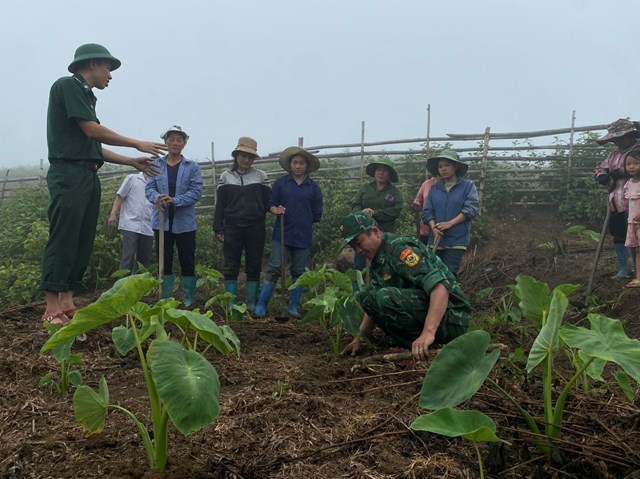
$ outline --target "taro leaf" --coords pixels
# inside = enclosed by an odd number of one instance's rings
[[[289,290],[295,289],[299,286],[308,287],[316,287],[323,283],[325,279],[326,266],[324,266],[318,270],[308,270],[303,273],[289,288]]]
[[[239,339],[231,327],[227,325],[223,325],[220,327],[226,339],[232,343],[236,351],[236,355],[239,359],[240,355],[241,345]]]
[[[497,437],[495,433],[496,429],[496,425],[492,419],[478,411],[472,410],[457,410],[449,408],[443,408],[429,414],[420,416],[414,420],[410,427],[411,429],[416,430],[425,431],[450,437],[462,437],[473,442],[500,442],[509,443]]]
[[[82,376],[80,372],[76,370],[75,370],[68,373],[68,378],[70,383],[74,386],[79,387],[82,383],[83,381]]]
[[[607,362],[607,361],[598,358],[594,358],[594,359],[589,365],[586,370],[586,374],[595,381],[599,381],[604,382],[602,375]],[[582,351],[578,351],[578,357],[581,365],[585,364],[592,359]]]
[[[586,229],[585,226],[579,225],[574,225],[565,230],[565,233],[579,233],[585,230]]]
[[[53,348],[52,349],[52,354],[54,358],[58,363],[62,363],[64,361],[68,359],[71,354],[71,347],[73,343],[75,338],[72,338],[67,341]]]
[[[71,321],[57,332],[41,347],[40,354],[67,341],[72,338],[124,316],[143,296],[158,285],[158,281],[148,273],[144,273],[123,278],[117,281],[112,288],[102,294],[96,302],[78,310]]]
[[[541,326],[546,315],[548,310],[550,291],[546,283],[540,282],[529,276],[519,274],[516,278],[515,294],[520,299],[519,306],[525,317]]]
[[[231,321],[237,322],[242,321],[247,313],[248,309],[246,304],[232,304],[230,307]]]
[[[337,303],[339,299],[339,290],[334,286],[327,286],[323,292],[323,293],[314,298],[313,298],[308,302],[315,306],[322,306],[325,314],[331,314],[334,310]]]
[[[353,283],[350,277],[343,273],[336,270],[330,270],[328,275],[333,284],[341,290],[350,293],[353,291]]]
[[[324,305],[317,305],[312,307],[312,309],[307,312],[300,322],[304,323],[308,323],[313,321],[318,320],[325,314],[325,309]]]
[[[71,354],[67,359],[67,363],[70,365],[83,365],[84,363],[83,359],[81,354]]]
[[[184,329],[193,329],[208,343],[224,355],[231,353],[234,349],[227,339],[223,331],[210,317],[212,313],[202,314],[197,309],[192,311],[177,309],[170,309],[166,311],[166,317]]]
[[[420,407],[435,410],[455,406],[472,397],[481,386],[496,362],[500,354],[500,350],[495,350],[485,356],[487,347],[490,342],[490,336],[486,331],[476,330],[467,333],[455,339],[446,345],[434,359],[424,379],[419,401]]]
[[[633,402],[634,396],[634,391],[632,386],[630,383],[630,376],[623,371],[619,370],[614,374],[614,376],[619,386],[625,395],[627,399],[631,402]]]
[[[194,351],[186,349],[181,345],[173,341],[153,340],[147,353],[158,395],[167,409],[169,416],[177,428],[182,434],[186,435],[199,430],[209,425],[218,417],[220,410],[219,399],[220,387],[218,374],[212,365],[201,355]]]
[[[344,328],[348,333],[355,337],[359,335],[359,328],[363,315],[363,311],[359,304],[355,299],[355,296],[348,296],[345,300],[338,303],[334,312],[334,316],[336,319]]]
[[[134,334],[133,329],[121,325],[112,329],[112,340],[117,351],[121,356],[126,356],[130,351],[136,347],[136,343]]]
[[[489,287],[487,287],[478,292],[476,296],[476,301],[481,301],[487,298],[493,293],[494,289],[495,288]]]
[[[562,292],[564,295],[568,297],[576,291],[582,287],[578,284],[572,284],[568,283],[566,284],[562,284],[557,286],[554,290],[558,290]]]
[[[88,386],[84,385],[79,386],[76,390],[73,397],[73,407],[76,418],[86,431],[91,434],[96,434],[101,432],[104,428],[109,402],[109,393],[106,380],[103,376],[99,383],[99,393]]]
[[[637,382],[640,382],[640,341],[636,339],[630,339],[624,332],[621,321],[597,314],[592,313],[587,316],[591,324],[591,329],[569,325],[563,326],[560,335],[563,341],[570,347],[581,350],[588,356],[616,363]]]
[[[526,367],[528,375],[546,359],[552,361],[555,353],[559,347],[559,332],[561,323],[568,304],[568,299],[561,291],[556,288],[553,292],[548,314],[547,321],[541,329],[530,351]]]

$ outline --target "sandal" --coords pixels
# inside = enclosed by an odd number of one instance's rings
[[[73,319],[74,315],[78,310],[77,306],[73,308],[68,310],[63,311],[63,312],[69,319]]]
[[[636,279],[634,279],[625,286],[628,288],[640,288],[640,280]]]
[[[59,325],[64,325],[70,322],[70,318],[63,312],[60,312],[53,315],[43,315],[42,321],[50,324]]]

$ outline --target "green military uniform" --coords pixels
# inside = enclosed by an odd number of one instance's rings
[[[101,143],[87,137],[77,123],[78,119],[98,122],[95,111],[96,98],[82,76],[77,75],[61,78],[54,83],[50,91],[47,119],[47,135],[50,165],[47,175],[47,184],[50,196],[48,215],[50,224],[49,239],[44,252],[40,288],[45,291],[60,292],[76,290],[81,286],[83,276],[89,263],[97,225],[101,193],[100,182],[96,171],[103,163]]]
[[[444,344],[466,332],[471,313],[471,307],[455,278],[440,259],[416,238],[385,233],[382,245],[376,256],[371,263],[371,284],[363,288],[358,297],[363,309],[386,334],[396,339],[401,346],[409,348],[422,332],[429,307],[431,290],[438,284],[442,284],[449,292],[449,297],[447,309],[436,333],[435,343]]]
[[[403,201],[401,192],[395,185],[388,183],[382,190],[378,190],[375,181],[363,185],[352,200],[352,206],[354,210],[361,210],[364,208],[370,208],[374,210],[374,218],[382,230],[386,232],[395,232],[395,225],[396,219],[400,216]]]

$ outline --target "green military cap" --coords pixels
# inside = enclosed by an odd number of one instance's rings
[[[393,161],[387,158],[381,158],[377,160],[379,161],[372,162],[367,165],[366,170],[367,175],[375,178],[375,171],[378,166],[383,166],[387,167],[390,171],[390,177],[389,181],[392,183],[397,183],[399,178]]]
[[[439,176],[438,167],[438,160],[444,159],[449,161],[458,167],[457,172],[457,176],[461,177],[465,175],[469,168],[469,165],[460,161],[458,153],[453,150],[443,150],[437,155],[428,159],[427,162],[427,169],[431,175],[435,177]]]
[[[98,44],[91,43],[82,45],[76,49],[74,59],[68,68],[68,71],[75,74],[80,63],[86,60],[94,60],[105,59],[111,61],[111,71],[115,70],[121,66],[121,61],[111,55],[109,51],[103,46]]]
[[[341,250],[348,246],[351,241],[359,234],[378,226],[377,222],[368,214],[361,211],[357,211],[349,214],[344,218],[339,227],[340,232],[343,240],[341,244]]]

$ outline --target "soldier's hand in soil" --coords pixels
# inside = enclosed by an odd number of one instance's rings
[[[435,338],[424,333],[423,332],[412,344],[412,353],[415,359],[422,360],[427,360],[429,356],[429,346],[433,343]]]
[[[353,339],[353,340],[347,347],[347,351],[349,351],[351,356],[353,357],[357,355],[361,350],[361,340],[357,337]]]

